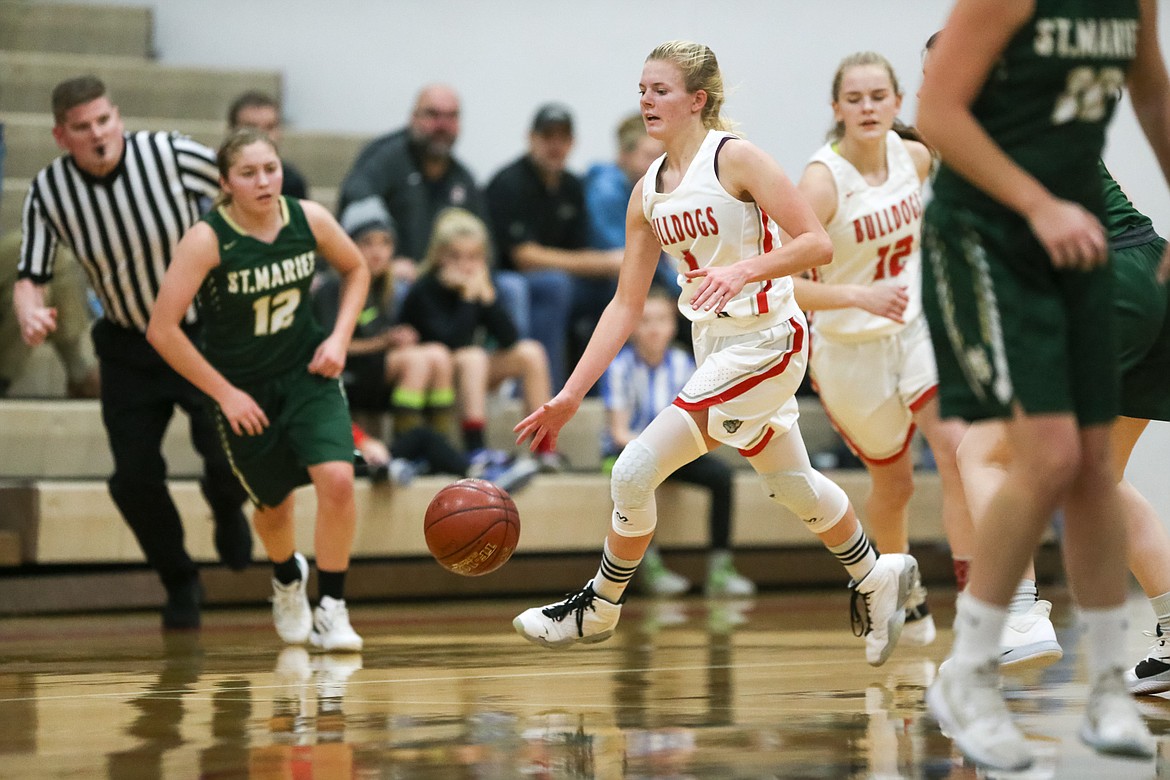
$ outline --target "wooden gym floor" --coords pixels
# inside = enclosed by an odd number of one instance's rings
[[[951,592],[932,592],[940,637],[930,649],[901,648],[882,669],[865,665],[861,642],[849,633],[847,591],[778,591],[744,602],[630,600],[616,635],[604,644],[553,651],[529,645],[513,633],[509,620],[533,600],[353,605],[352,620],[367,642],[362,655],[311,656],[300,648],[281,647],[262,609],[207,610],[202,631],[161,635],[156,612],[7,619],[0,626],[0,778],[80,777],[141,778],[976,778],[922,708],[923,690],[950,644]],[[1049,588],[1066,658],[1040,675],[1006,682],[1012,707],[1041,757],[1027,778],[1154,778],[1156,763],[1100,758],[1075,737],[1086,687],[1064,592]],[[1170,700],[1147,696],[1140,704],[1156,735],[1170,732]],[[1147,603],[1135,594],[1130,604],[1135,627],[1153,622]],[[1136,628],[1123,640],[1135,661],[1145,651],[1147,641]]]

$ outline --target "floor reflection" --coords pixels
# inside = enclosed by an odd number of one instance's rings
[[[923,695],[950,640],[944,629],[933,648],[899,651],[882,669],[871,669],[848,627],[846,593],[764,595],[752,601],[647,601],[629,606],[616,636],[606,644],[557,652],[531,647],[510,632],[510,618],[522,604],[502,602],[354,607],[354,620],[368,639],[363,655],[314,655],[299,647],[280,647],[262,610],[209,614],[203,632],[160,636],[150,615],[8,621],[0,641],[0,777],[57,776],[255,778],[978,778],[923,710]],[[1155,777],[1154,763],[1102,759],[1080,745],[1075,736],[1085,692],[1074,641],[1064,630],[1065,660],[1041,674],[1005,683],[1011,705],[1041,758],[1022,778]],[[1156,735],[1170,733],[1170,700],[1148,696],[1140,704]],[[1135,655],[1144,648],[1140,635],[1132,639]],[[951,616],[937,609],[941,629]]]

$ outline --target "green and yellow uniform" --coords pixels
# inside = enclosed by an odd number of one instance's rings
[[[943,414],[972,420],[1008,416],[1016,403],[1031,414],[1074,412],[1082,425],[1108,422],[1118,412],[1118,372],[1112,332],[1112,273],[1107,266],[1088,272],[1056,269],[1024,219],[963,179],[944,164],[934,184],[934,198],[926,212],[923,235],[924,301],[938,363]],[[1104,221],[1105,205],[1098,165],[1107,127],[1136,50],[1139,13],[1138,0],[1037,0],[1033,16],[1012,38],[972,106],[972,113],[995,142],[1057,197],[1078,202]]]
[[[1099,171],[1104,182],[1106,225],[1113,254],[1111,259],[1115,289],[1114,307],[1118,358],[1121,376],[1120,414],[1134,418],[1170,421],[1170,316],[1170,288],[1156,280],[1156,272],[1166,247],[1166,241],[1157,235],[1151,221],[1134,207],[1102,163]]]
[[[298,200],[281,197],[282,227],[271,244],[252,237],[230,219],[224,206],[203,217],[216,233],[221,263],[209,273],[197,297],[204,326],[201,347],[204,355],[230,382],[251,395],[268,416],[270,426],[257,436],[237,436],[217,408],[217,415],[222,441],[233,467],[255,504],[272,507],[282,502],[295,487],[311,482],[306,467],[332,461],[352,462],[354,449],[349,413],[340,381],[309,373],[307,367],[325,333],[312,312],[310,287],[315,269],[316,240]]]

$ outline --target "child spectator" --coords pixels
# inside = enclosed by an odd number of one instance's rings
[[[525,415],[537,408],[550,397],[549,363],[544,348],[534,339],[519,339],[515,324],[496,296],[489,269],[490,236],[482,220],[466,210],[450,208],[437,218],[419,278],[412,286],[403,305],[401,321],[416,328],[422,344],[437,342],[454,352],[455,378],[462,417],[463,443],[474,461],[487,453],[485,436],[487,393],[507,379],[518,380],[522,388]],[[560,471],[563,467],[563,458],[548,445],[536,453],[542,471]]]

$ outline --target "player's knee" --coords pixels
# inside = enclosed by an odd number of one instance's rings
[[[848,498],[841,488],[815,470],[802,470],[780,471],[761,475],[765,492],[773,500],[785,507],[802,520],[811,531],[820,535],[835,526],[845,514],[848,508]]]
[[[657,476],[657,459],[652,450],[640,441],[636,440],[626,446],[615,462],[611,476],[611,496],[615,506],[615,514],[612,527],[619,533],[626,536],[638,536],[648,534],[654,530],[656,513],[644,511],[653,500],[655,489],[660,481]]]
[[[636,508],[642,507],[652,498],[656,487],[657,457],[643,442],[636,440],[625,447],[614,463],[611,479],[611,496],[615,504]]]

